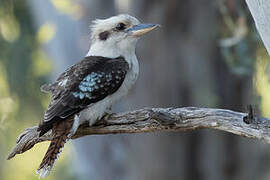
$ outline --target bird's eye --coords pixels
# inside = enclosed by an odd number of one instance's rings
[[[119,31],[124,30],[126,27],[127,26],[123,23],[119,23],[118,25],[117,23],[116,29]]]

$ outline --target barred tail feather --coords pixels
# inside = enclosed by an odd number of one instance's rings
[[[67,135],[69,134],[62,134],[62,135],[54,137],[50,144],[50,145],[39,167],[37,171],[38,174],[39,172],[39,178],[44,178],[48,176],[55,163],[59,156],[61,152],[63,147],[67,140]]]
[[[55,124],[54,123],[52,130],[53,135],[53,139],[52,139],[48,149],[36,173],[39,174],[39,178],[43,178],[47,177],[52,169],[62,150],[66,142],[69,138],[70,131],[72,127],[73,123],[73,118],[71,118]]]

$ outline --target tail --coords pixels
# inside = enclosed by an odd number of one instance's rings
[[[39,174],[39,178],[43,178],[47,177],[52,169],[62,150],[66,142],[69,138],[70,131],[72,127],[73,123],[73,118],[68,119],[70,120],[65,120],[60,122],[53,125],[52,131],[53,135],[53,139],[52,139],[48,149],[38,169],[37,170],[37,174]]]

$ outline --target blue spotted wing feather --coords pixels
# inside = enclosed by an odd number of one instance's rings
[[[90,56],[69,68],[57,79],[55,83],[51,84],[46,90],[52,93],[52,99],[50,104],[46,112],[43,120],[39,126],[40,135],[42,135],[52,128],[53,123],[63,120],[77,113],[91,104],[99,101],[112,94],[117,91],[122,84],[124,80],[126,74],[129,68],[128,64],[123,57],[113,58],[114,59],[95,56]]]

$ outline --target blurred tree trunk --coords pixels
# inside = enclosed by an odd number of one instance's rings
[[[162,24],[161,30],[152,35],[153,39],[145,38],[144,42],[139,44],[138,53],[143,59],[141,62],[141,79],[139,79],[138,86],[135,97],[137,106],[159,106],[163,107],[176,106],[215,106],[217,99],[215,92],[215,66],[214,62],[216,54],[216,33],[210,33],[216,30],[215,24],[217,20],[216,15],[215,3],[212,1],[181,1],[173,0],[160,2],[152,0],[153,1],[137,1],[132,5],[134,14],[138,14],[143,21],[152,22],[156,22]],[[206,133],[196,132],[180,134],[163,133],[160,135],[144,135],[148,143],[138,143],[143,147],[139,147],[140,151],[135,152],[145,156],[142,160],[137,179],[210,179],[208,173],[216,173],[212,171],[207,172],[205,168],[212,164],[203,165],[206,161],[203,160],[204,156],[208,158],[210,154],[202,153],[208,149],[203,143],[207,141]],[[218,157],[212,156],[213,161],[218,161]],[[134,143],[134,148],[138,148],[137,142]],[[143,169],[147,169],[144,173],[140,173]],[[220,167],[216,166],[217,174]],[[211,150],[218,151],[218,147]],[[134,141],[142,141],[138,139]]]

